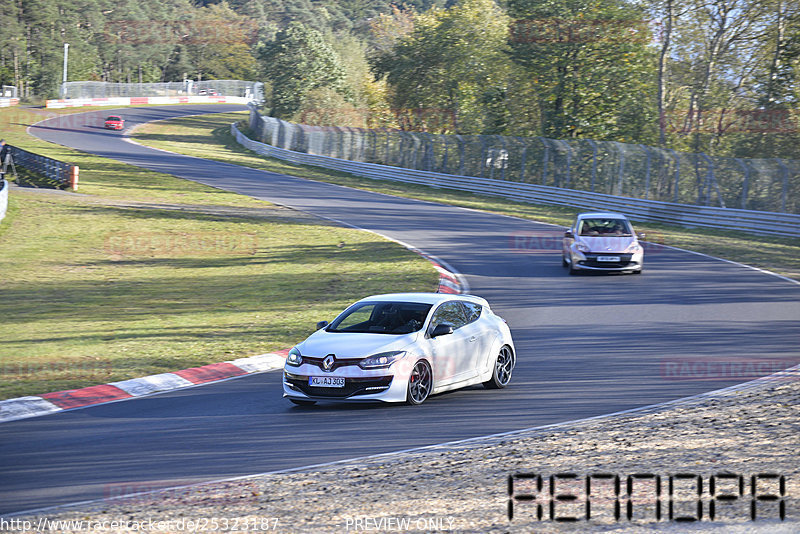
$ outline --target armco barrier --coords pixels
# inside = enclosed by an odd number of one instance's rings
[[[9,187],[8,182],[4,180],[0,180],[0,221],[2,221],[5,216],[7,211],[8,199],[8,193]]]
[[[635,220],[668,223],[691,227],[705,227],[749,232],[754,234],[800,236],[800,215],[669,203],[609,195],[554,187],[484,178],[454,175],[372,164],[296,152],[278,148],[250,139],[239,131],[235,124],[231,124],[231,130],[237,141],[254,152],[298,164],[313,165],[373,179],[397,181],[508,198],[515,201],[573,206],[585,210],[611,210],[623,212]]]
[[[375,127],[367,128],[313,125],[290,122],[260,114],[255,106],[250,106],[251,111],[249,123],[253,139],[276,147],[303,153],[430,172],[531,184],[660,202],[782,213],[800,214],[800,159],[758,158],[737,158],[685,152],[638,144],[586,139],[556,139],[541,137],[517,137],[493,135],[445,134]],[[438,130],[441,109],[413,110],[412,114],[424,122],[401,120],[409,110],[396,110],[397,120],[406,127]],[[301,119],[319,122],[312,112]]]
[[[71,188],[77,191],[79,174],[79,167],[43,156],[9,145],[14,164],[17,166],[26,168],[58,183],[62,186]],[[10,173],[10,168],[6,170]]]
[[[20,101],[19,98],[0,98],[0,107],[7,107],[14,106],[18,105]]]

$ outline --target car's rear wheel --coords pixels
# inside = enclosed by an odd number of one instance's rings
[[[505,345],[500,349],[497,355],[491,379],[482,384],[488,389],[501,389],[506,387],[510,381],[515,362],[513,352],[509,346]]]
[[[293,403],[299,406],[311,406],[316,404],[316,401],[312,400],[307,400],[292,398],[290,396],[289,400]]]
[[[429,395],[432,388],[432,373],[429,365],[425,360],[420,360],[415,364],[408,381],[406,403],[413,405],[418,405],[423,403]]]

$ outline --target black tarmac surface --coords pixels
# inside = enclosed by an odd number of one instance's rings
[[[644,275],[568,276],[560,260],[560,228],[512,218],[362,191],[163,152],[123,141],[122,133],[100,129],[101,119],[112,111],[97,111],[50,120],[31,128],[31,133],[52,142],[266,200],[384,234],[439,257],[467,277],[472,293],[485,297],[510,324],[519,354],[511,387],[498,391],[471,388],[431,398],[420,407],[328,403],[302,409],[281,398],[281,374],[272,372],[144,398],[0,424],[0,514],[204,480],[287,469],[584,418],[680,398],[742,382],[745,378],[715,379],[728,362],[762,364],[762,374],[772,373],[778,360],[786,367],[800,363],[800,286],[771,275],[691,253],[650,245],[646,254]],[[182,115],[235,110],[243,106],[218,105],[120,109],[128,128],[137,123]]]

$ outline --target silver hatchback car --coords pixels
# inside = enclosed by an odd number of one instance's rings
[[[630,272],[636,274],[642,273],[644,251],[630,223],[625,215],[609,212],[579,213],[574,223],[564,234],[562,252],[562,265],[569,268],[570,275],[582,271]]]

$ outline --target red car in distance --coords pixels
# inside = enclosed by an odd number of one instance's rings
[[[104,126],[107,129],[122,130],[124,126],[124,119],[119,116],[109,116],[105,119]]]

